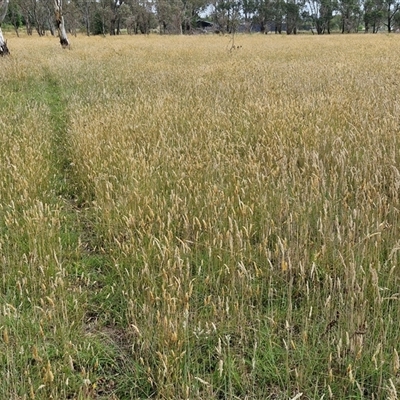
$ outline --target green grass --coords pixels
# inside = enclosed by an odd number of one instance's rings
[[[74,399],[287,399],[296,398],[397,399],[400,384],[398,348],[399,338],[399,160],[398,90],[391,65],[398,65],[399,44],[394,35],[311,37],[252,36],[238,36],[239,50],[226,51],[228,37],[158,37],[74,38],[72,49],[64,52],[52,38],[11,37],[8,42],[13,56],[0,60],[1,95],[0,100],[0,263],[1,399]]]

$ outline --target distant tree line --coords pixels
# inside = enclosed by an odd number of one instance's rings
[[[225,33],[240,31],[251,31],[295,34],[301,29],[307,29],[317,34],[329,34],[334,29],[344,33],[363,31],[374,33],[381,31],[391,32],[400,28],[400,0],[186,0],[64,0],[63,13],[67,30],[72,35],[78,31],[90,35],[103,34],[118,35],[124,32],[131,34],[145,34],[154,31],[164,34],[189,34],[208,30]],[[45,35],[47,31],[54,36],[58,32],[54,15],[54,0],[10,0],[7,14],[4,22],[12,25],[17,33],[24,28],[29,36],[35,32],[39,35]]]

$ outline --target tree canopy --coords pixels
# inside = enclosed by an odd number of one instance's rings
[[[74,34],[78,31],[84,32],[88,35],[97,34],[106,34],[117,35],[125,31],[129,34],[146,34],[153,31],[163,34],[186,34],[207,31],[230,33],[238,31],[269,32],[295,34],[302,28],[318,34],[326,34],[335,29],[343,33],[363,31],[374,33],[381,31],[391,32],[400,29],[400,0],[70,0],[63,5],[63,12],[67,31]],[[23,26],[29,35],[35,31],[41,36],[47,31],[54,35],[58,29],[53,10],[54,6],[53,0],[10,0],[6,20],[18,32]],[[8,0],[2,0],[1,5]]]

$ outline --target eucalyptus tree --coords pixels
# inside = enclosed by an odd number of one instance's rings
[[[136,17],[133,12],[133,8],[131,4],[125,2],[120,6],[119,13],[119,19],[117,27],[117,32],[121,34],[121,27],[125,27],[127,30],[128,34],[132,34]]]
[[[63,11],[64,16],[67,29],[68,32],[76,36],[78,30],[83,29],[81,30],[85,30],[84,23],[83,13],[76,1],[70,1],[65,4]]]
[[[122,5],[123,3],[124,5],[124,0],[110,0],[110,8],[111,12],[110,25],[110,35],[118,35],[120,34],[121,24],[121,16],[120,9]]]
[[[256,22],[260,23],[261,32],[265,32],[272,25],[276,33],[281,33],[285,22],[286,24],[286,30],[287,34],[296,34],[298,26],[301,18],[299,13],[304,6],[304,0],[254,0],[255,13],[254,18]]]
[[[56,23],[61,46],[64,48],[66,48],[70,46],[69,40],[68,40],[66,31],[65,26],[62,8],[62,0],[54,0],[54,10]]]
[[[256,14],[256,0],[242,0],[242,11],[244,16],[244,20],[247,21],[251,20]]]
[[[125,17],[125,23],[129,34],[133,33],[138,34],[138,33],[147,34],[149,33],[151,28],[157,28],[156,17],[153,11],[153,5],[151,1],[147,0],[132,0],[130,4],[131,11],[128,16]]]
[[[393,31],[396,15],[399,13],[400,9],[400,1],[398,0],[386,0],[385,2],[386,18],[386,22],[385,24],[387,28],[387,32],[390,33]]]
[[[240,24],[242,9],[242,1],[234,0],[236,1],[230,1],[229,17],[228,24],[229,22],[228,28],[228,32],[230,33],[234,33],[237,31]]]
[[[273,21],[273,15],[272,0],[254,0],[254,14],[252,19],[255,24],[259,24],[261,33],[268,33],[269,27],[270,22]]]
[[[274,28],[276,35],[277,33],[281,34],[284,20],[284,17],[286,13],[286,4],[284,0],[271,0],[271,3],[272,21],[274,25]]]
[[[112,13],[109,0],[97,0],[95,10],[93,17],[93,22],[91,31],[95,34],[100,34],[104,36],[109,29],[110,23],[109,25],[110,18],[111,20]]]
[[[364,16],[363,14],[365,31],[367,34],[371,29],[372,33],[377,33],[384,20],[385,14],[385,5],[383,0],[365,0],[364,5]]]
[[[167,33],[168,22],[170,18],[169,7],[169,2],[165,0],[155,0],[154,3],[154,7],[155,13],[157,17],[159,28],[159,34],[163,34]]]
[[[183,19],[182,24],[183,32],[191,32],[193,28],[196,24],[196,20],[200,18],[201,11],[205,10],[210,3],[206,0],[181,0],[181,3]]]
[[[182,0],[155,0],[155,9],[159,25],[160,34],[171,33],[178,33],[182,34],[183,30],[182,25],[184,21],[184,4]]]
[[[17,36],[19,37],[19,28],[21,27],[22,23],[22,16],[21,11],[18,4],[15,2],[11,2],[8,7],[8,16],[9,20],[13,26],[14,29]]]
[[[343,33],[358,32],[358,27],[361,21],[362,14],[361,9],[361,5],[359,0],[338,0],[338,10],[340,15],[341,23],[341,32]]]
[[[47,30],[50,30],[53,36],[55,33],[53,6],[53,0],[11,0],[9,7],[10,12],[15,13],[13,17],[14,21],[10,18],[15,28],[15,23],[19,22],[14,18],[19,18],[23,20],[28,35],[31,35],[34,29],[39,36],[44,36]]]
[[[22,16],[26,31],[27,35],[32,35],[34,26],[34,21],[32,9],[32,5],[31,0],[13,0],[12,3],[19,9]]]
[[[394,17],[393,20],[393,29],[397,32],[399,32],[400,28],[400,12],[397,12]]]
[[[242,10],[242,1],[238,0],[214,0],[212,4],[214,9],[212,16],[216,25],[220,28],[222,32],[226,32],[233,33],[237,30],[240,21]]]
[[[0,0],[0,56],[8,55],[9,54],[9,50],[7,46],[7,43],[4,38],[2,32],[1,28],[1,24],[3,21],[7,13],[8,5],[8,0]]]
[[[54,36],[55,32],[53,23],[52,2],[54,0],[31,0],[31,15],[33,19],[34,26],[39,36],[43,36],[46,34],[46,30],[49,29]]]
[[[96,1],[94,0],[74,0],[77,10],[79,10],[81,22],[83,24],[84,30],[87,36],[90,36],[91,31],[92,27],[92,18],[95,8]]]
[[[333,16],[333,14],[337,7],[336,0],[307,0],[306,4],[309,11],[311,19],[316,30],[318,34],[331,33],[331,23]]]
[[[288,0],[286,3],[286,30],[287,34],[295,34],[297,33],[297,29],[300,19],[300,11],[303,6],[303,5],[300,1],[296,0]]]

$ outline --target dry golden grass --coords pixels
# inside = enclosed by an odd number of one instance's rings
[[[0,390],[3,398],[75,398],[242,399],[399,398],[399,271],[399,104],[396,68],[400,60],[400,40],[396,35],[300,36],[236,36],[237,49],[230,50],[229,36],[72,38],[72,50],[62,50],[55,38],[9,38],[10,58],[1,60],[1,118],[0,245],[3,308],[0,314],[2,364],[10,382]]]

